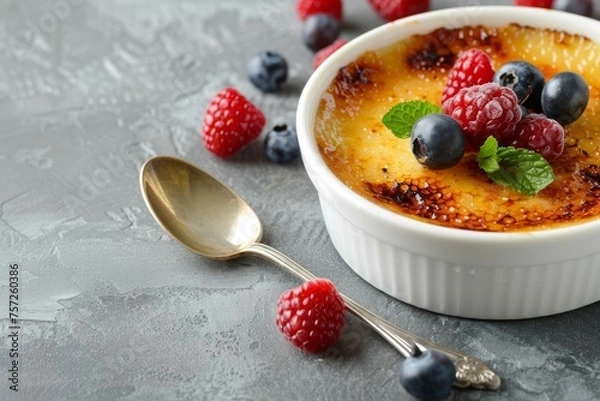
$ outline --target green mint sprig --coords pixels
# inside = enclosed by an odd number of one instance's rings
[[[554,178],[553,170],[548,161],[543,158],[539,153],[526,149],[510,147],[501,147],[495,138],[490,136],[482,146],[477,159],[479,165],[488,175],[493,181],[499,184],[513,189],[528,196],[533,196],[553,182]]]
[[[397,138],[406,139],[410,137],[413,125],[421,118],[429,114],[441,113],[441,109],[437,106],[427,101],[421,101],[417,100],[415,101],[401,102],[391,108],[382,118],[382,122]]]
[[[478,165],[495,182],[529,196],[533,196],[553,182],[554,174],[551,165],[539,153],[526,149],[510,147],[501,147],[495,138],[490,135],[480,149],[477,158]],[[413,125],[421,118],[429,114],[441,113],[442,111],[439,107],[427,101],[414,101],[402,102],[392,107],[382,118],[382,123],[398,138],[405,139],[410,137]]]

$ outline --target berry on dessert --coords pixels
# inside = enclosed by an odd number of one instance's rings
[[[459,163],[463,156],[465,151],[466,144],[464,132],[455,120],[448,116],[443,114],[429,114],[417,121],[413,126],[411,136],[411,146],[413,153],[418,161],[422,164],[433,169],[444,169],[454,166]]]
[[[542,110],[546,116],[557,121],[564,126],[572,123],[578,119],[584,112],[589,101],[589,87],[586,82],[579,74],[572,72],[562,72],[557,74],[548,80],[542,91],[541,100]]]
[[[540,114],[530,114],[522,118],[516,126],[515,134],[507,141],[508,145],[518,148],[525,148],[536,152],[540,154],[549,162],[556,160],[563,152],[564,148],[564,129],[558,122]]]
[[[379,15],[382,18],[387,21],[391,21],[411,15],[428,11],[430,8],[430,0],[369,0],[369,2],[373,8]]]
[[[587,16],[591,16],[593,13],[593,4],[592,0],[553,0],[553,9],[558,10],[564,11]]]
[[[480,147],[489,136],[493,136],[500,142],[514,133],[516,125],[522,116],[521,110],[515,92],[508,88],[500,86],[494,83],[481,84],[461,89],[456,95],[444,102],[442,106],[443,112],[456,120],[464,131],[468,142],[476,148]]]
[[[344,39],[338,39],[330,45],[318,51],[315,55],[313,62],[313,69],[315,70],[332,54],[348,42]]]
[[[514,0],[514,4],[518,6],[540,7],[543,8],[552,8],[553,0]]]
[[[343,8],[342,0],[296,0],[296,10],[299,17],[302,21],[306,20],[311,15],[322,13],[328,14],[334,17],[340,22],[342,18]]]
[[[310,353],[322,352],[335,343],[341,335],[345,322],[345,307],[343,299],[331,281],[324,279],[315,279],[306,282],[299,286],[282,294],[278,300],[276,324],[283,335],[294,345],[304,351]]]
[[[421,351],[416,345],[413,351],[413,355],[406,359],[401,365],[398,373],[399,381],[406,391],[417,399],[432,401],[445,399],[450,394],[456,374],[456,369],[454,364],[450,358],[445,354],[434,350]]]
[[[462,88],[491,82],[494,76],[494,71],[491,59],[486,52],[476,48],[474,48],[459,54],[448,76],[442,95],[442,103],[456,94]]]
[[[264,151],[267,158],[276,163],[283,164],[291,162],[300,156],[300,150],[297,135],[295,128],[289,128],[286,124],[277,125],[266,134],[264,145]]]
[[[250,81],[260,90],[267,93],[274,92],[280,89],[282,85],[286,82],[288,74],[288,66],[285,58],[276,52],[268,51],[264,51],[257,54],[250,59],[247,68],[247,74]]]
[[[231,157],[259,136],[266,122],[264,114],[253,104],[234,88],[228,87],[218,92],[210,102],[203,120],[202,134],[204,143],[208,150],[221,157]]]
[[[512,61],[501,66],[496,72],[492,80],[499,85],[507,87],[513,90],[516,94],[520,104],[531,110],[541,112],[541,94],[545,83],[545,79],[543,74],[537,67],[526,61]]]
[[[315,52],[328,46],[334,42],[339,37],[341,30],[341,24],[336,18],[328,14],[322,13],[310,15],[304,22],[302,26],[302,35],[303,41],[307,47]]]

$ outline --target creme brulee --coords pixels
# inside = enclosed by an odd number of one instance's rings
[[[439,29],[427,35],[414,36],[383,49],[366,53],[340,70],[321,100],[317,114],[314,132],[321,153],[328,166],[337,177],[356,192],[389,210],[444,226],[483,231],[510,231],[548,228],[595,218],[600,214],[600,45],[583,37],[547,30],[512,25],[504,28],[470,27],[453,30]],[[565,128],[565,151],[552,165],[555,175],[555,181],[535,196],[527,196],[493,182],[477,165],[475,152],[469,152],[457,166],[444,170],[430,170],[420,164],[411,153],[409,140],[398,139],[382,124],[381,117],[394,105],[403,101],[426,100],[439,105],[447,75],[458,53],[475,46],[489,53],[496,68],[511,60],[526,60],[540,68],[547,78],[561,71],[573,71],[581,74],[590,86],[590,101],[582,117]]]

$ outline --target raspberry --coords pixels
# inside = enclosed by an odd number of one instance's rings
[[[303,21],[311,15],[315,14],[324,13],[331,15],[339,21],[341,21],[343,11],[342,0],[297,0],[296,5],[296,10],[299,18]]]
[[[380,16],[382,18],[387,21],[391,21],[415,14],[427,11],[430,9],[430,0],[369,0],[369,2],[374,9]]]
[[[551,9],[552,8],[553,2],[553,0],[514,0],[514,5],[521,6],[539,7]]]
[[[313,69],[317,69],[327,58],[341,47],[347,43],[347,41],[343,39],[338,39],[330,45],[318,51],[315,55],[313,62]]]
[[[492,62],[488,54],[481,50],[474,48],[460,53],[449,74],[442,95],[442,103],[456,94],[461,88],[492,82],[495,73],[492,66]]]
[[[227,157],[232,156],[259,136],[266,122],[265,116],[260,110],[234,88],[227,87],[215,95],[209,105],[204,118],[202,132],[204,144],[209,151],[221,157]]]
[[[562,153],[564,149],[564,128],[556,121],[548,118],[541,114],[529,114],[521,119],[517,125],[514,134],[508,140],[508,144],[517,148],[525,148],[536,152],[540,154],[549,162],[556,160]]]
[[[500,86],[494,83],[481,84],[461,89],[456,95],[444,102],[442,106],[443,112],[456,120],[464,131],[469,143],[478,149],[489,136],[493,136],[501,143],[514,133],[517,124],[521,118],[522,114],[515,92],[508,88]]]
[[[280,331],[292,344],[306,352],[311,353],[322,352],[338,340],[343,330],[345,319],[345,306],[343,300],[331,281],[324,279],[314,279],[282,294],[277,304],[277,314],[276,323]]]

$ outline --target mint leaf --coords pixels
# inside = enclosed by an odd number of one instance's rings
[[[441,113],[441,109],[437,106],[427,101],[417,101],[402,102],[392,107],[382,118],[382,122],[387,128],[391,130],[394,135],[399,138],[405,139],[410,137],[413,125],[421,118],[429,114]]]
[[[481,147],[478,155],[477,160],[479,167],[487,173],[492,173],[500,169],[498,153],[498,143],[495,137],[489,136]]]
[[[550,184],[554,179],[554,174],[551,166],[541,155],[533,151],[525,149],[510,147],[498,147],[497,152],[498,164],[499,168],[492,172],[488,172],[488,175],[494,182],[511,188],[526,195],[531,196],[536,194]]]

